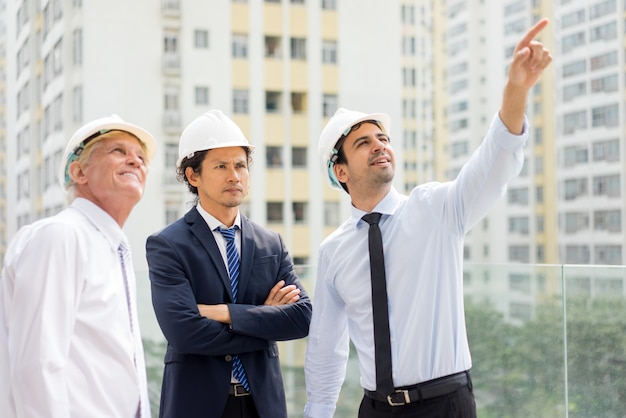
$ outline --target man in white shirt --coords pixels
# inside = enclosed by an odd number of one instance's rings
[[[154,152],[155,140],[147,131],[113,115],[89,122],[74,134],[67,145],[60,169],[60,182],[68,192],[71,205],[60,213],[21,228],[8,247],[0,282],[0,417],[15,417],[91,417],[150,418],[150,412],[144,359],[135,301],[135,279],[128,251],[128,243],[122,227],[144,192],[148,164]]]
[[[485,139],[453,182],[420,184],[408,196],[400,195],[392,185],[396,160],[389,140],[390,118],[385,114],[371,114],[339,109],[321,132],[319,149],[324,169],[332,186],[347,191],[352,203],[352,216],[323,242],[319,251],[317,281],[305,365],[305,373],[308,398],[304,414],[308,418],[332,418],[345,373],[350,339],[357,352],[364,395],[357,415],[361,418],[406,417],[476,417],[476,410],[470,375],[471,361],[465,326],[462,283],[463,261],[463,236],[490,210],[505,191],[507,182],[518,174],[523,164],[523,147],[528,136],[524,113],[528,92],[551,60],[550,54],[541,43],[533,40],[548,23],[545,19],[536,24],[518,44],[510,69],[499,114],[495,116]],[[377,228],[382,236],[383,254],[376,242]],[[377,305],[381,293],[384,306]],[[382,290],[373,286],[382,281]]]

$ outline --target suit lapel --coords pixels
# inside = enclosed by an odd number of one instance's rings
[[[233,301],[230,279],[220,251],[215,240],[213,233],[205,221],[194,206],[185,216],[185,219],[189,226],[191,232],[199,241],[207,253],[210,259],[216,268],[223,283],[230,297],[230,302]],[[240,285],[241,283],[241,273],[240,275]]]
[[[241,217],[241,253],[240,258],[241,258],[238,293],[240,296],[240,300],[245,300],[245,293],[250,277],[252,266],[252,262],[254,258],[255,247],[255,242],[252,224],[248,220],[243,214]]]

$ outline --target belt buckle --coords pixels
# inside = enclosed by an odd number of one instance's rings
[[[249,393],[241,384],[234,384],[233,387],[234,396],[237,397],[241,397],[250,395],[250,391]]]
[[[396,390],[395,392],[387,396],[387,401],[390,406],[403,406],[411,402],[409,395],[408,390]]]

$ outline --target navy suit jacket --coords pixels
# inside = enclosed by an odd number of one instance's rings
[[[292,261],[279,235],[255,224],[241,215],[241,260],[237,303],[233,304],[230,281],[223,259],[209,227],[195,207],[182,218],[147,239],[146,250],[151,285],[153,306],[161,329],[168,342],[167,347],[161,397],[160,416],[166,418],[220,417],[228,397],[232,366],[232,355],[239,355],[246,371],[252,395],[260,417],[271,418],[287,417],[285,397],[276,341],[301,338],[307,336],[312,310],[310,300],[293,270]],[[278,306],[265,306],[264,302],[273,286],[280,280],[296,285],[301,291],[299,300],[293,304]],[[217,304],[228,303],[232,322],[231,326],[203,317],[198,313],[197,304]]]

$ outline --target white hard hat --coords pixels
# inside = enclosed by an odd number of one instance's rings
[[[327,124],[322,131],[318,146],[318,154],[322,165],[322,169],[327,176],[330,186],[335,189],[342,190],[342,188],[334,173],[333,167],[336,161],[338,150],[336,146],[339,140],[343,137],[348,135],[353,126],[361,122],[371,120],[375,121],[382,125],[383,130],[389,135],[391,124],[391,119],[388,114],[380,113],[367,114],[357,111],[353,111],[343,108],[339,108],[329,120]]]
[[[195,152],[218,148],[233,147],[237,146],[246,147],[250,149],[255,148],[248,141],[239,127],[228,117],[221,110],[210,110],[199,116],[188,125],[183,131],[180,138],[179,147],[179,157],[177,161],[177,167],[180,167],[181,163],[184,158],[192,158]]]
[[[117,115],[113,114],[109,116],[100,118],[87,123],[80,128],[73,134],[66,147],[61,163],[59,180],[62,187],[66,189],[70,182],[68,170],[70,165],[78,156],[86,144],[93,139],[110,131],[116,130],[128,132],[138,138],[144,146],[146,151],[146,162],[151,160],[156,148],[156,142],[153,136],[146,130],[136,125],[126,122]]]

